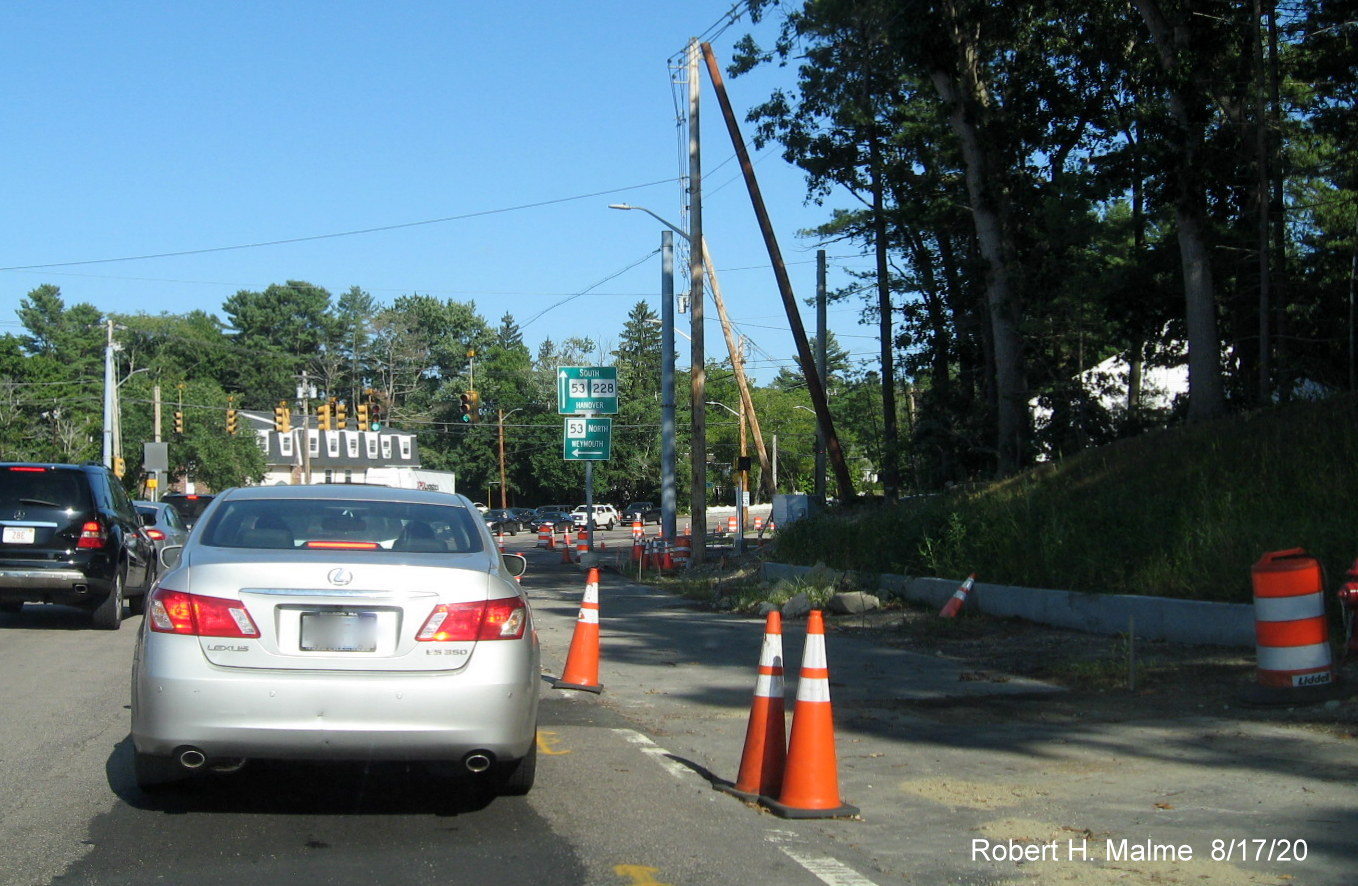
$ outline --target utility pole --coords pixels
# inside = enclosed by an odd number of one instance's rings
[[[824,250],[817,250],[816,320],[817,324],[817,335],[815,349],[816,369],[822,380],[826,378],[827,366],[827,303],[826,280],[826,254]],[[820,505],[824,505],[826,500],[826,436],[818,418],[816,439],[814,493]]]
[[[497,407],[498,430],[499,469],[501,509],[507,508],[506,467],[504,422],[505,414],[502,408]]]
[[[724,119],[741,167],[754,210],[762,232],[794,339],[818,422],[825,432],[828,454],[835,470],[840,501],[851,501],[855,495],[851,476],[831,416],[822,380],[813,363],[813,357],[790,281],[753,168],[748,151],[740,134],[738,122],[725,89],[720,69],[709,44],[702,44],[702,49]]]
[[[303,455],[303,466],[302,475],[303,483],[308,485],[312,482],[311,471],[311,455],[309,417],[310,409],[310,399],[315,396],[315,391],[309,382],[307,373],[304,369],[301,374],[301,381],[297,389],[297,399],[302,415],[301,440]]]
[[[106,321],[106,344],[104,358],[104,388],[103,411],[102,456],[104,466],[111,469],[113,465],[113,436],[115,381],[115,370],[114,363],[115,347],[113,339],[114,321],[109,317]]]
[[[741,399],[742,408],[748,416],[764,480],[762,484],[771,498],[773,491],[767,479],[771,474],[769,460],[745,371],[743,342],[738,347],[725,307],[720,285],[707,244],[703,241],[702,246],[703,256],[713,298],[721,323]]]
[[[661,536],[672,544],[677,539],[676,447],[675,407],[674,266],[673,232],[662,229],[661,327],[662,331],[661,396],[662,415],[661,432]]]
[[[690,562],[699,565],[706,560],[706,440],[705,417],[705,356],[703,335],[704,281],[703,241],[699,99],[700,95],[699,67],[700,47],[697,37],[690,39],[688,61],[689,111],[688,125],[689,157],[689,234],[690,240],[691,400],[692,422],[691,447],[691,515],[693,540]]]

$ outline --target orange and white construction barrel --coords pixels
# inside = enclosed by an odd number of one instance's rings
[[[1256,683],[1243,700],[1258,703],[1294,703],[1307,700],[1306,695],[1324,696],[1336,681],[1324,596],[1322,567],[1318,560],[1299,548],[1267,553],[1252,566],[1257,654]]]

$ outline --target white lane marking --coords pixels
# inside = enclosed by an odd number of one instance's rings
[[[655,744],[649,737],[630,729],[616,729],[612,730],[626,741],[638,746],[642,752],[650,756],[671,774],[678,778],[682,778],[698,774],[674,759],[666,749]]]
[[[875,882],[860,874],[841,862],[831,857],[809,853],[791,844],[796,840],[795,833],[784,831],[772,831],[765,837],[791,859],[828,886],[878,886]]]

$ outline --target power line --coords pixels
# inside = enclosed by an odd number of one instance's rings
[[[440,218],[346,231],[243,244],[131,256],[2,267],[0,271],[18,271],[89,265],[206,254],[316,241],[361,235],[464,220],[587,199],[671,183],[674,179],[667,178],[646,183],[495,209],[485,210]]]

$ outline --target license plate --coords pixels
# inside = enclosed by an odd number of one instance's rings
[[[36,531],[34,527],[23,527],[7,526],[3,528],[3,534],[0,538],[0,540],[7,544],[33,544],[35,541],[35,535]]]
[[[370,612],[321,611],[301,613],[300,638],[301,651],[334,652],[372,652],[376,650],[377,630],[377,614]]]

